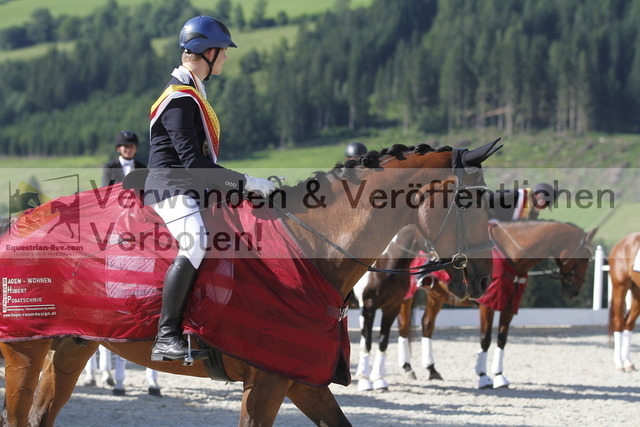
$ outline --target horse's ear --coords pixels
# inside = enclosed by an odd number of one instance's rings
[[[590,243],[592,242],[592,240],[599,228],[600,227],[597,227],[591,230],[587,233],[586,241]]]
[[[497,138],[493,143],[487,144],[483,146],[470,151],[466,151],[461,154],[461,162],[464,167],[477,167],[481,166],[481,163],[501,148],[504,146],[502,144],[496,147],[501,138]]]

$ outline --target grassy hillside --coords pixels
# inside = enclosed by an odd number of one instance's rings
[[[87,16],[95,9],[105,4],[109,0],[31,0],[27,1],[21,0],[10,0],[0,4],[0,29],[28,22],[33,11],[42,8],[48,8],[54,16],[66,15],[81,16]],[[316,14],[330,9],[336,0],[268,0],[267,17],[275,17],[279,11],[285,11],[290,19],[306,14]],[[215,9],[216,0],[191,0],[191,4],[198,8]],[[257,0],[242,0],[245,16],[249,17]],[[147,2],[162,1],[160,0],[117,0],[118,5],[139,5]],[[352,7],[370,6],[372,0],[351,0]],[[236,5],[239,0],[234,0],[232,4]]]

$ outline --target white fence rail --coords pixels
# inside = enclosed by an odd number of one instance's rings
[[[611,300],[611,279],[608,273],[608,294],[606,307],[602,305],[604,287],[603,272],[609,272],[609,266],[605,264],[606,255],[602,246],[598,245],[595,252],[594,268],[593,301],[592,309],[544,308],[526,308],[520,309],[518,314],[513,319],[511,326],[529,326],[533,327],[548,326],[575,326],[608,325],[608,305]],[[479,315],[477,309],[442,309],[436,320],[437,327],[479,327]],[[351,309],[349,315],[349,327],[355,329],[359,328],[360,309]],[[420,325],[424,310],[415,308],[412,318],[412,325]],[[381,313],[377,311],[374,326],[379,329]],[[631,303],[631,293],[629,292],[626,297],[627,308]],[[494,326],[498,321],[498,314],[494,318]]]

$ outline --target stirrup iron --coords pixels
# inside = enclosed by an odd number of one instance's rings
[[[187,354],[184,358],[183,361],[183,366],[193,366],[194,362],[194,360],[192,356],[191,345],[191,335],[187,335]]]

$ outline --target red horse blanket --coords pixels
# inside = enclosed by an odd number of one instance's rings
[[[512,263],[499,249],[494,248],[493,253],[493,271],[491,284],[481,298],[476,301],[494,310],[500,311],[510,307],[516,315],[521,302],[522,296],[528,280],[528,276],[517,276]],[[413,297],[418,288],[417,280],[419,276],[413,275],[410,281],[411,285],[405,299]],[[448,283],[450,279],[448,273],[444,270],[440,270],[429,274],[438,280]],[[430,260],[425,257],[418,257],[411,263],[411,267],[419,267]]]
[[[508,258],[496,247],[493,250],[493,270],[491,283],[484,295],[477,301],[480,303],[496,311],[501,311],[510,308],[514,314],[517,314],[521,302],[522,296],[528,280],[528,275],[521,276],[517,276],[512,261]]]
[[[146,340],[155,338],[161,302],[161,289],[165,271],[177,252],[177,244],[153,210],[140,205],[134,193],[118,185],[84,192],[47,203],[23,214],[0,240],[0,278],[2,282],[2,311],[0,315],[0,341],[9,341],[68,336],[119,341]],[[226,204],[203,211],[211,249],[200,270],[185,315],[184,329],[224,352],[261,368],[313,385],[325,385],[331,382],[340,358],[349,366],[349,343],[345,305],[341,295],[303,254],[299,246],[281,221],[269,208],[254,209],[246,200],[237,205]]]
[[[419,286],[418,281],[420,275],[410,275],[410,286],[404,298],[404,299],[408,299],[413,297],[417,291]],[[416,257],[410,264],[410,268],[414,269],[426,264],[430,261],[430,257],[429,259],[424,252],[420,252],[420,256]],[[438,270],[427,274],[433,277],[437,280],[447,283],[449,282],[450,278],[449,274],[444,270]]]

